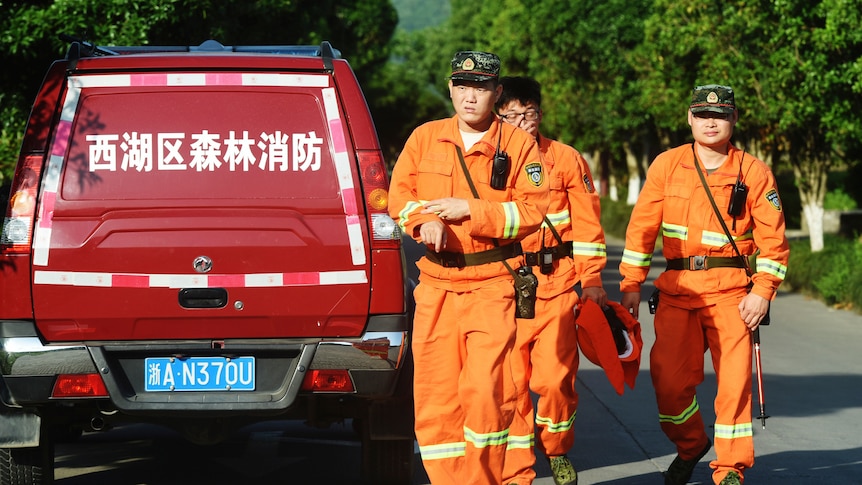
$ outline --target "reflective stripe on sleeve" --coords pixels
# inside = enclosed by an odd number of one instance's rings
[[[757,272],[764,272],[772,275],[784,281],[787,269],[787,266],[772,260],[758,257],[756,261],[756,266]]]
[[[520,215],[516,202],[504,202],[503,204],[504,217],[505,217],[503,234],[503,238],[508,239],[517,238],[520,225]]]
[[[685,226],[678,225],[662,222],[662,236],[668,238],[674,239],[687,240],[688,232],[688,228]]]
[[[647,267],[651,265],[652,254],[636,252],[628,249],[624,249],[622,258],[620,262],[636,266],[643,267]]]
[[[575,242],[573,240],[573,255],[584,256],[590,256],[607,257],[607,252],[606,245],[601,243]]]
[[[415,201],[408,201],[405,205],[403,209],[399,213],[399,219],[398,223],[402,231],[402,233],[406,233],[406,225],[409,219],[409,214],[417,209],[422,207],[422,204]]]

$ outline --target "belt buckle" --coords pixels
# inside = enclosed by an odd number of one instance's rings
[[[707,269],[706,264],[706,256],[699,255],[697,256],[692,256],[689,261],[691,265],[689,265],[691,270],[703,270]]]

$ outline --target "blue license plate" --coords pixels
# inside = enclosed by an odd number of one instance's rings
[[[255,357],[191,357],[183,358],[168,357],[164,358],[145,358],[145,390],[149,392],[176,391],[253,391],[255,387]]]

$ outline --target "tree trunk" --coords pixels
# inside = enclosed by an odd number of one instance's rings
[[[810,247],[812,252],[816,252],[821,251],[824,247],[823,217],[825,212],[822,204],[818,205],[815,203],[810,202],[802,205],[802,211],[807,223],[809,231]]]
[[[818,252],[823,250],[824,246],[823,223],[824,209],[823,203],[827,189],[827,178],[830,165],[828,160],[820,159],[813,159],[804,164],[798,163],[792,163],[794,174],[798,187],[803,215],[806,219],[809,230],[810,247],[812,252]]]
[[[628,176],[628,192],[626,201],[627,205],[633,206],[637,201],[641,187],[640,166],[639,162],[641,158],[638,154],[633,151],[631,145],[627,142],[622,144],[626,155],[626,164]]]

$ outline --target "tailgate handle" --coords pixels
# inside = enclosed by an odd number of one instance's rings
[[[227,303],[228,296],[226,288],[184,288],[179,291],[178,299],[181,307],[188,308],[223,308]]]

